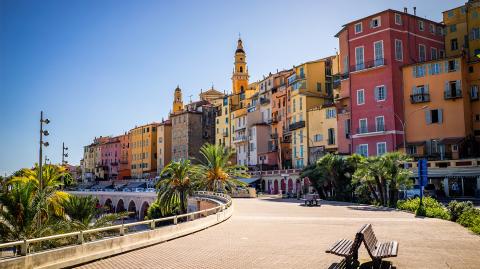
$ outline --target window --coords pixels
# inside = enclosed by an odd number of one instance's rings
[[[377,148],[377,156],[380,156],[385,154],[386,152],[386,142],[379,142],[376,144]]]
[[[399,61],[403,61],[403,47],[402,40],[395,39],[395,59]]]
[[[445,51],[443,50],[439,50],[439,58],[445,58]]]
[[[321,88],[322,84],[319,82],[317,82],[317,91],[320,92],[321,92],[322,86]]]
[[[377,18],[373,18],[370,23],[370,27],[372,28],[376,28],[381,26],[381,18],[379,17],[375,17]]]
[[[444,95],[445,99],[452,99],[462,97],[461,85],[461,81],[459,80],[455,80],[457,81],[449,81],[445,83],[445,90]]]
[[[437,60],[438,56],[437,51],[437,49],[433,47],[431,49],[431,60]]]
[[[478,100],[479,98],[478,85],[471,85],[470,92],[470,96],[471,100]]]
[[[413,145],[411,146],[407,146],[407,154],[412,155],[418,154],[417,153],[417,147]]]
[[[442,123],[443,119],[443,110],[441,109],[432,109],[434,110],[429,110],[425,111],[426,119],[426,124],[441,123]]]
[[[449,31],[452,33],[457,31],[457,29],[456,24],[452,24],[451,26],[450,24]]]
[[[439,63],[434,63],[429,65],[429,74],[432,75],[440,74],[442,72],[441,67],[443,66]]]
[[[335,129],[333,128],[329,128],[328,131],[328,144],[330,145],[334,145],[335,143]]]
[[[425,76],[425,66],[423,65],[418,65],[420,66],[415,66],[412,68],[413,72],[413,76],[417,78]]]
[[[384,116],[379,116],[375,118],[376,131],[378,132],[382,132],[385,131]]]
[[[454,11],[453,10],[449,10],[448,13],[448,17],[450,17],[450,18],[454,16]]]
[[[429,29],[431,34],[435,34],[435,25],[433,24],[429,24]]]
[[[323,135],[321,134],[317,134],[315,135],[314,136],[314,142],[319,142],[323,140]]]
[[[470,36],[470,40],[475,40],[480,39],[480,28],[476,27],[478,28],[473,28],[471,31]]]
[[[383,44],[383,41],[376,41],[378,42],[374,42],[374,60],[375,58],[374,66],[379,66],[384,64]]]
[[[357,34],[361,33],[363,29],[362,28],[362,24],[361,22],[356,24],[355,25],[355,34]]]
[[[344,130],[345,138],[348,138],[346,139],[350,138],[350,119],[346,119],[344,122]]]
[[[447,72],[454,72],[459,70],[460,61],[457,59],[453,60],[450,60],[445,63],[446,64],[445,68]]]
[[[357,105],[363,105],[365,102],[364,91],[362,88],[361,90],[357,90]]]
[[[328,119],[337,117],[336,116],[336,112],[335,108],[330,108],[326,110],[326,118]]]
[[[300,111],[304,108],[303,107],[302,97],[299,97],[299,109]]]
[[[379,86],[375,87],[375,100],[378,101],[384,101],[386,99],[386,95],[385,86],[381,85],[383,86]]]
[[[419,47],[419,61],[421,62],[426,61],[426,46],[422,44],[420,44]]]
[[[355,70],[360,70],[364,69],[364,48],[363,46],[361,47],[357,47],[356,46],[355,51],[356,67]]]
[[[402,18],[400,14],[396,13],[395,14],[395,24],[400,25],[402,25]]]
[[[450,40],[451,50],[458,50],[458,42],[456,38]]]
[[[418,26],[420,31],[424,31],[424,22],[422,21],[418,21]]]
[[[357,148],[357,154],[361,155],[365,157],[368,157],[368,144],[360,144]]]
[[[357,133],[367,133],[368,131],[367,123],[367,119],[365,118],[361,119],[359,119],[359,132]]]

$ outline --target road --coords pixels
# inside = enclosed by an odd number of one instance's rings
[[[397,268],[480,268],[480,237],[455,223],[436,219],[418,218],[408,213],[346,203],[324,202],[321,207],[304,207],[296,200],[287,200],[268,198],[260,199],[234,199],[235,212],[233,216],[225,222],[200,232],[171,241],[86,264],[79,268],[259,268],[328,268],[333,264],[340,261],[339,257],[325,253],[325,249],[339,238],[353,238],[356,231],[365,223],[371,223],[379,240],[395,240],[399,242],[399,257],[387,259]],[[363,245],[360,250],[360,261],[363,263],[371,261]]]

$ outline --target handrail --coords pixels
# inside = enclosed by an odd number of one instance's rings
[[[191,217],[195,218],[195,215],[200,215],[207,214],[214,211],[215,213],[224,211],[232,205],[232,201],[231,197],[225,194],[205,191],[198,191],[194,193],[193,197],[200,197],[213,198],[219,200],[219,205],[211,208],[193,212],[183,214],[160,218],[149,220],[138,221],[130,223],[113,225],[112,226],[90,229],[79,231],[42,237],[3,243],[0,244],[0,250],[3,249],[20,246],[20,254],[24,256],[29,254],[29,248],[30,244],[36,243],[69,237],[78,237],[78,241],[77,244],[84,244],[84,235],[112,230],[119,230],[119,236],[123,236],[125,233],[125,228],[141,225],[149,224],[151,230],[156,229],[156,223],[173,220],[173,225],[178,225],[178,218],[187,218],[186,221],[189,221]],[[224,204],[220,202],[225,202]]]

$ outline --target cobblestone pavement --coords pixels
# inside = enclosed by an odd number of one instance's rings
[[[353,238],[356,231],[365,223],[372,223],[379,240],[395,240],[399,242],[399,257],[388,259],[397,268],[480,268],[480,236],[474,235],[466,229],[455,223],[436,219],[418,218],[411,214],[397,211],[344,203],[324,202],[321,207],[304,207],[296,200],[285,200],[269,198],[260,199],[234,199],[235,210],[233,216],[225,222],[200,232],[167,242],[83,265],[81,268],[260,268],[329,268],[333,263],[341,261],[340,257],[325,253],[325,249],[339,238]],[[360,261],[364,263],[370,260],[363,245],[360,250]]]

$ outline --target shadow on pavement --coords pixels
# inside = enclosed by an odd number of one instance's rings
[[[388,261],[382,261],[382,263],[378,266],[374,266],[373,262],[372,261],[363,263],[359,266],[357,261],[355,265],[349,266],[348,267],[346,261],[347,260],[343,259],[339,262],[333,263],[327,268],[330,269],[345,269],[349,268],[356,269],[396,269],[396,267],[392,265],[392,263]]]
[[[385,212],[394,211],[396,210],[392,208],[380,207],[371,206],[363,205],[359,205],[357,206],[348,206],[347,208],[352,210],[365,211],[381,211]]]

